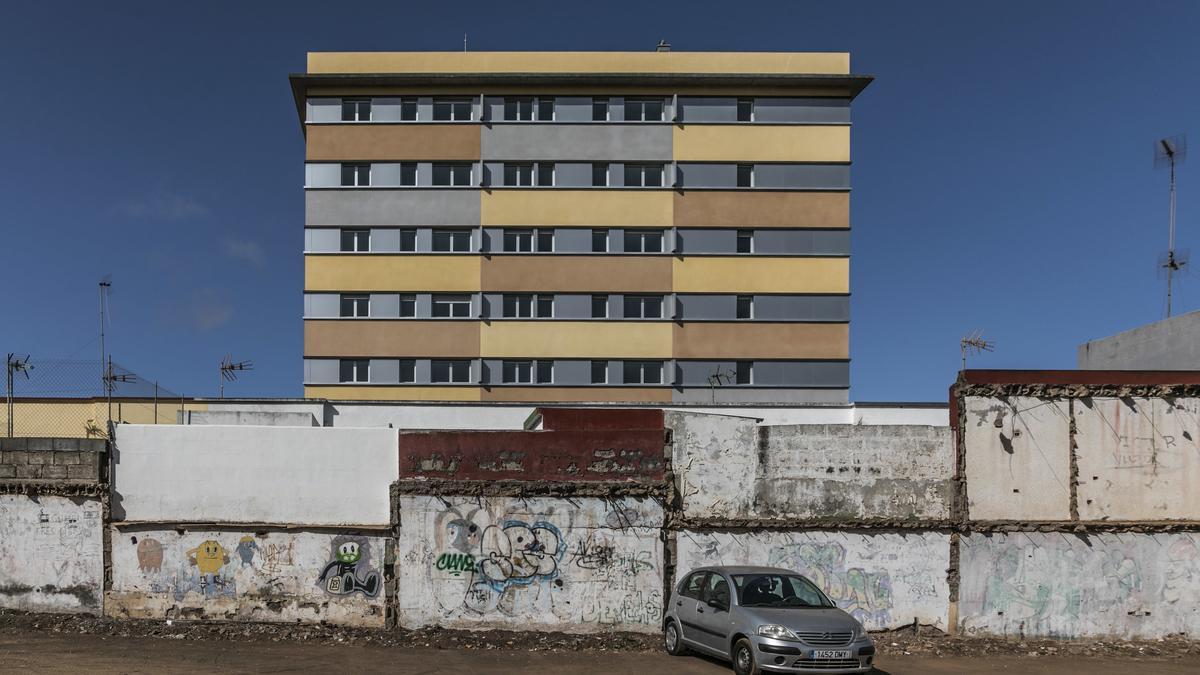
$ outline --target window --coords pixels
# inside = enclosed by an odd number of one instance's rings
[[[339,382],[348,383],[369,382],[369,360],[365,359],[341,359],[339,366]]]
[[[591,299],[591,318],[608,318],[608,295],[593,295]]]
[[[445,230],[435,229],[432,233],[433,252],[469,252],[471,243],[471,230]]]
[[[624,361],[624,384],[662,384],[662,369],[663,363],[660,361]]]
[[[592,163],[592,187],[605,187],[609,185],[609,165],[606,163]]]
[[[348,164],[344,163],[341,167],[341,186],[370,186],[370,164],[363,163],[359,164]]]
[[[532,121],[534,118],[534,97],[506,97],[504,100],[504,121]]]
[[[697,600],[701,599],[705,586],[707,572],[695,572],[688,577],[681,586],[680,591],[681,596],[692,598]]]
[[[539,97],[538,101],[537,120],[544,122],[553,121],[555,117],[555,99],[552,97]]]
[[[625,178],[624,183],[625,187],[663,187],[663,164],[625,164],[624,174]]]
[[[341,252],[366,252],[370,250],[370,229],[343,229],[341,232]]]
[[[401,383],[411,383],[415,382],[415,360],[409,359],[401,359],[399,362],[399,376],[398,381]]]
[[[738,295],[736,301],[736,318],[741,319],[749,319],[753,318],[753,296],[749,295]]]
[[[538,384],[549,384],[553,382],[553,361],[545,360],[539,360],[535,362],[535,379]]]
[[[414,162],[406,162],[400,164],[400,186],[417,186],[417,164]]]
[[[543,187],[552,187],[554,184],[554,173],[555,165],[551,162],[540,162],[537,166],[537,185]]]
[[[436,318],[465,318],[469,316],[471,307],[471,295],[432,295],[432,316]]]
[[[435,98],[433,101],[433,117],[434,121],[470,121],[472,118],[472,99],[455,99]]]
[[[534,232],[532,229],[505,229],[503,233],[503,252],[532,252]]]
[[[505,360],[502,364],[502,383],[532,383],[533,379],[533,361],[513,361]]]
[[[554,239],[555,231],[552,229],[538,229],[536,233],[537,252],[548,253],[553,252],[554,248]]]
[[[342,99],[342,121],[347,122],[369,122],[371,119],[371,99]]]
[[[663,232],[659,230],[624,230],[624,253],[661,253],[663,249]]]
[[[554,296],[549,294],[539,294],[536,300],[536,314],[538,318],[553,318],[554,312]]]
[[[753,365],[751,361],[737,361],[735,365],[735,380],[736,384],[752,384],[752,379]]]
[[[414,229],[401,229],[399,232],[399,248],[401,252],[415,252],[417,249],[417,231]]]
[[[753,187],[754,182],[753,178],[754,170],[754,166],[751,164],[737,164],[737,187],[744,188]]]
[[[794,575],[772,574],[748,574],[746,575],[733,575],[733,581],[739,595],[739,604],[743,606],[806,607],[817,607],[830,608],[836,605],[813,584],[803,577]]]
[[[471,182],[472,165],[468,163],[433,163],[433,186],[469,186]]]
[[[592,121],[608,121],[609,117],[609,99],[604,97],[593,98],[592,109]]]
[[[400,104],[400,117],[401,121],[416,121],[418,118],[418,100],[415,98],[402,98]]]
[[[467,360],[444,360],[434,359],[431,364],[431,382],[436,383],[470,383],[471,361]]]
[[[533,314],[533,302],[534,296],[531,294],[504,294],[502,301],[503,318],[530,318]]]
[[[737,240],[736,249],[738,253],[753,253],[753,242],[754,234],[753,230],[737,230],[736,237]]]
[[[656,319],[662,317],[663,296],[653,295],[625,295],[624,300],[624,318],[651,318]]]
[[[606,384],[608,381],[608,361],[602,360],[593,360],[591,363],[591,378],[590,380],[592,384]]]
[[[604,253],[608,251],[609,230],[604,229],[593,229],[591,238],[592,244],[591,250],[595,253]]]
[[[710,573],[706,587],[705,597],[704,601],[713,603],[716,606],[728,609],[730,605],[730,590],[728,581],[721,575],[717,573]]]
[[[633,98],[625,98],[625,121],[645,121],[658,122],[663,120],[664,101],[660,98],[643,99]]]
[[[360,318],[369,316],[369,295],[358,295],[342,294],[340,301],[340,316],[344,318]]]
[[[533,164],[529,163],[505,163],[503,169],[505,186],[533,186]]]
[[[737,101],[737,121],[742,122],[749,122],[753,121],[753,116],[754,100],[750,98],[739,98]]]
[[[399,316],[403,318],[411,318],[416,316],[416,296],[413,294],[403,294],[399,296]]]

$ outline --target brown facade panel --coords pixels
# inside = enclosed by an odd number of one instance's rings
[[[346,320],[305,320],[304,356],[311,357],[450,357],[478,358],[480,352],[479,323],[472,321]]]
[[[677,359],[849,359],[849,325],[844,323],[816,324],[792,323],[692,323],[674,326],[674,354]]]
[[[670,292],[672,288],[672,259],[667,256],[495,256],[482,262],[482,291],[577,292]]]
[[[308,125],[307,131],[306,158],[311,161],[364,160],[378,161],[465,160],[479,161],[480,156],[481,134],[479,125],[459,124],[358,124],[328,125]]]
[[[674,225],[678,227],[755,228],[849,228],[849,192],[779,192],[757,191],[693,191],[676,194],[674,200]]]
[[[669,403],[672,399],[671,388],[610,387],[492,387],[483,389],[481,400],[486,401],[553,402],[632,402]]]

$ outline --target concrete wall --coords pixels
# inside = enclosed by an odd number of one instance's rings
[[[1078,347],[1077,353],[1078,368],[1089,370],[1200,370],[1200,311],[1195,311],[1149,324],[1105,338],[1090,341]]]
[[[401,524],[398,543],[398,616],[401,627],[434,625],[463,628],[548,629],[578,632],[605,630],[657,631],[662,617],[663,547],[659,537],[664,513],[657,501],[628,499],[458,498],[443,496],[405,496],[398,499]]]
[[[873,630],[911,625],[915,617],[920,623],[945,629],[948,625],[949,589],[947,579],[950,547],[948,534],[933,532],[883,532],[809,531],[704,532],[684,530],[677,535],[677,578],[694,568],[707,565],[770,565],[795,570],[814,581],[842,608]]]
[[[387,526],[390,522],[388,487],[399,475],[396,430],[281,427],[188,426],[121,425],[117,430],[112,482],[114,519],[131,521],[229,523],[293,523],[311,525]]]
[[[747,488],[747,481],[759,473],[759,455],[757,451],[757,423],[756,419],[673,411],[665,411],[665,425],[673,431],[672,460],[678,483],[684,517],[692,518],[732,518],[745,517],[752,512],[753,490]]]
[[[389,545],[387,537],[305,532],[256,532],[248,530],[174,530],[112,527],[112,589],[106,595],[106,614],[117,617],[305,622],[324,622],[342,625],[383,627],[386,621],[384,571]],[[358,559],[344,564],[336,558],[340,554],[352,559],[357,552]]]
[[[102,523],[103,505],[99,499],[48,495],[0,494],[0,607],[30,611],[99,613],[101,609],[104,572]]]
[[[101,439],[59,438],[15,438],[0,438],[0,480],[27,481],[37,482],[48,481],[96,482],[101,480],[107,442]]]
[[[964,632],[1014,635],[1150,637],[1182,633],[1192,638],[1200,636],[1200,533],[1111,533],[1021,532],[963,535],[960,546],[959,623]]]

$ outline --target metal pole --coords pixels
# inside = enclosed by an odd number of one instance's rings
[[[154,384],[154,424],[158,424],[159,419],[158,412],[158,384],[156,381]]]
[[[1170,163],[1170,204],[1169,227],[1169,241],[1167,267],[1167,318],[1171,318],[1172,290],[1172,280],[1173,272],[1176,266],[1174,254],[1176,198],[1175,171],[1175,162],[1173,156]]]
[[[14,429],[13,416],[14,412],[13,393],[14,378],[13,375],[13,354],[9,353],[6,358],[7,386],[6,392],[7,406],[7,437],[12,438],[14,434]]]

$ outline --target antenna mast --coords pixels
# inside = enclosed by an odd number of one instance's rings
[[[976,329],[966,336],[960,339],[960,348],[962,356],[962,369],[966,371],[967,359],[968,353],[981,353],[985,351],[994,351],[995,343],[984,339],[982,329]]]
[[[1186,138],[1183,134],[1158,140],[1155,145],[1155,166],[1160,167],[1165,166],[1169,167],[1170,183],[1169,228],[1168,249],[1165,260],[1159,265],[1165,269],[1167,284],[1167,294],[1166,315],[1169,319],[1172,314],[1172,288],[1173,274],[1187,264],[1186,256],[1177,257],[1175,249],[1176,211],[1176,166],[1186,158]]]
[[[224,384],[227,380],[231,382],[237,380],[237,372],[252,370],[253,368],[252,362],[246,361],[233,362],[231,356],[227,354],[220,364],[219,371],[219,398],[223,398],[224,388]]]
[[[11,439],[14,435],[14,373],[22,373],[28,379],[28,371],[33,367],[29,365],[29,356],[9,353],[6,358],[7,388],[6,392],[7,406],[7,436]]]

